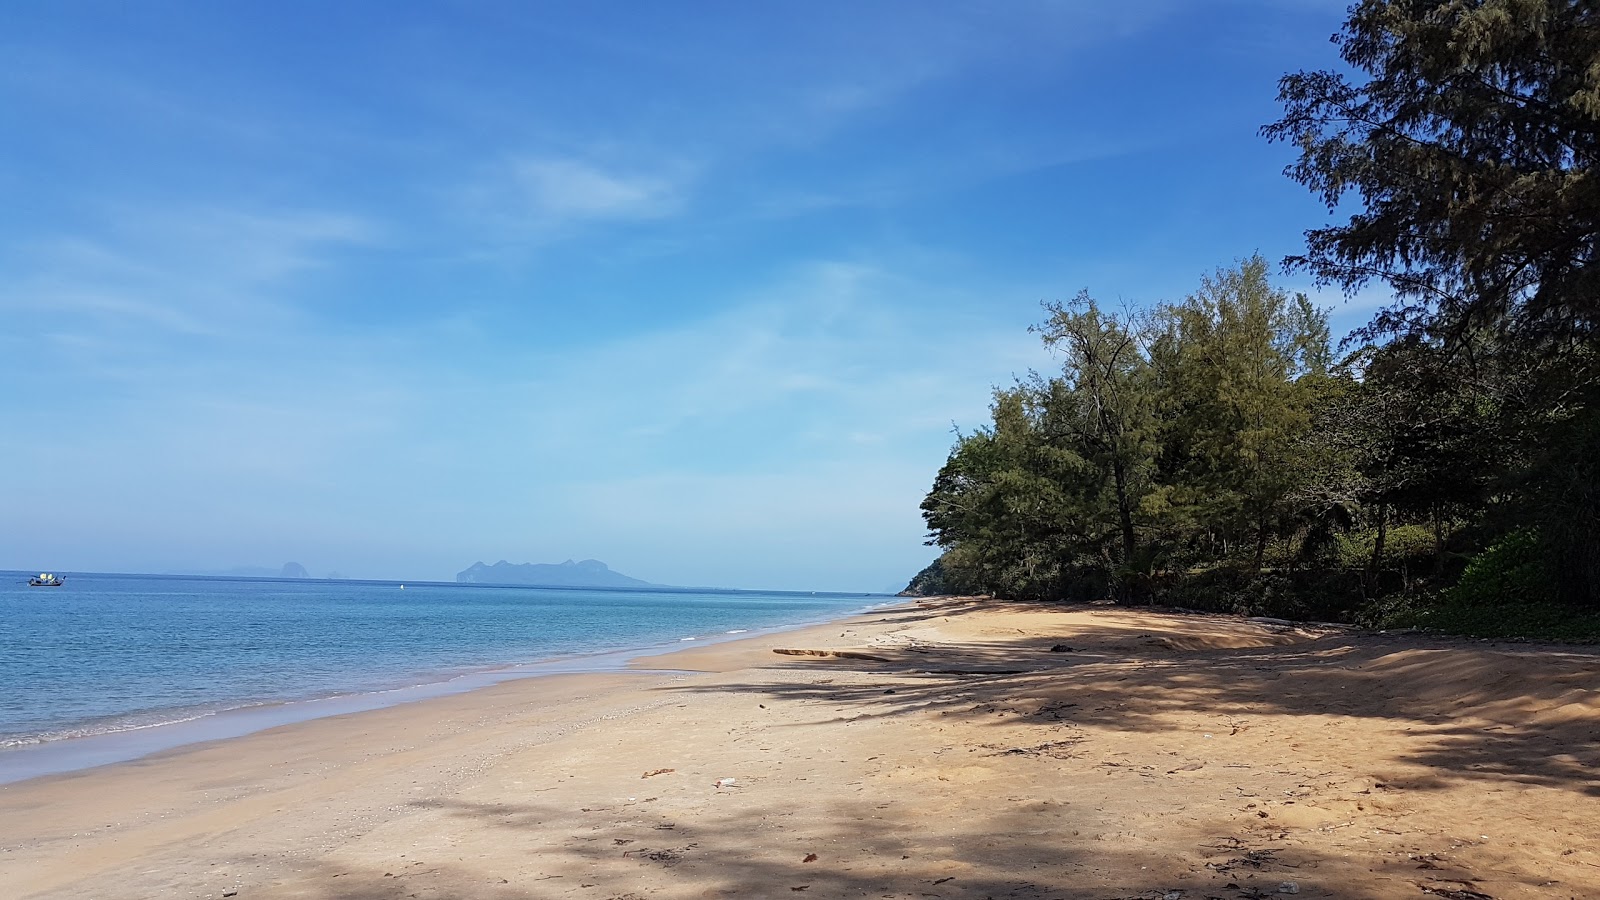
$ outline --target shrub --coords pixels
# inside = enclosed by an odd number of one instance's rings
[[[1240,567],[1225,566],[1176,576],[1166,580],[1157,592],[1158,603],[1198,610],[1299,620],[1350,621],[1363,601],[1360,573],[1333,570],[1271,571],[1256,572]]]
[[[1422,525],[1397,525],[1389,528],[1385,534],[1384,568],[1398,564],[1409,565],[1429,560],[1435,555],[1437,538],[1432,528]],[[1364,569],[1369,565],[1374,549],[1377,533],[1374,528],[1338,536],[1338,556],[1340,565],[1353,569]]]
[[[1505,536],[1470,560],[1456,585],[1438,593],[1404,593],[1382,598],[1370,606],[1363,619],[1378,627],[1419,627],[1455,634],[1487,638],[1532,638],[1589,642],[1600,639],[1600,615],[1558,602],[1550,559],[1536,532],[1524,529]]]
[[[1548,603],[1554,595],[1554,578],[1537,534],[1528,528],[1509,534],[1476,556],[1468,563],[1457,584],[1445,592],[1446,601],[1453,604],[1494,607]]]

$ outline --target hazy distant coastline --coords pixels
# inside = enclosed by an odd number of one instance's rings
[[[479,561],[456,575],[457,583],[507,584],[564,587],[664,587],[613,571],[602,561],[591,559],[576,561],[569,559],[559,564],[531,563],[515,564],[502,560],[491,566]]]

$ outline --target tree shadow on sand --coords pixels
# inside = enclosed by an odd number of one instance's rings
[[[948,898],[952,900],[1191,900],[1277,897],[1280,884],[1293,881],[1301,897],[1359,900],[1408,895],[1480,900],[1502,891],[1478,884],[1464,865],[1494,866],[1493,878],[1525,894],[1546,884],[1513,843],[1472,849],[1453,861],[1443,829],[1383,838],[1382,790],[1425,791],[1459,785],[1531,785],[1589,797],[1600,793],[1600,727],[1591,700],[1600,653],[1586,649],[1508,645],[1283,627],[1223,618],[1101,610],[1048,634],[1001,628],[972,630],[973,639],[934,643],[914,631],[881,635],[863,647],[838,641],[783,649],[856,650],[861,656],[780,657],[736,684],[717,678],[663,685],[660,692],[748,693],[752,703],[793,704],[782,725],[741,724],[750,729],[802,729],[816,724],[907,725],[905,760],[880,761],[856,794],[824,790],[796,802],[794,790],[691,793],[570,808],[532,802],[475,802],[443,796],[412,803],[419,814],[444,817],[441,831],[459,837],[440,860],[414,853],[390,870],[328,868],[311,873],[295,896],[342,900],[437,898],[633,900],[700,897]],[[1189,823],[1168,827],[1186,756],[1163,752],[1186,741],[1213,751],[1233,732],[1238,755],[1271,745],[1284,760],[1283,735],[1264,734],[1284,715],[1308,745],[1289,754],[1300,773],[1241,766],[1216,776],[1226,758],[1207,761],[1209,780],[1193,806]],[[1294,802],[1287,794],[1334,764],[1358,720],[1383,724],[1381,747],[1405,779]],[[1141,764],[1171,758],[1160,770],[1082,751],[1078,743],[1097,730],[1149,737]],[[946,805],[935,777],[967,768],[1003,770],[987,794]],[[940,722],[969,722],[991,738],[955,748],[915,743],[943,740]],[[1332,820],[1266,823],[1368,802],[1354,829]],[[960,613],[884,613],[890,623],[913,624]],[[1136,799],[1115,808],[1118,791]],[[1321,836],[1301,841],[1296,826]]]
[[[1415,789],[1456,781],[1496,781],[1558,788],[1600,797],[1600,709],[1593,699],[1600,688],[1600,650],[1585,647],[1497,644],[1423,636],[1390,636],[1266,625],[1224,617],[1097,610],[1089,627],[1049,634],[869,649],[877,659],[774,657],[772,680],[709,686],[677,685],[671,691],[748,691],[775,699],[815,702],[863,719],[931,712],[998,724],[1062,722],[1123,731],[1159,733],[1169,730],[1173,713],[1202,711],[1223,721],[1266,715],[1322,716],[1336,729],[1340,718],[1379,719],[1412,733],[1395,760],[1426,767],[1432,774],[1406,785]],[[826,684],[791,676],[821,671],[835,674]],[[1035,605],[1007,604],[1020,611],[1039,611]]]
[[[335,900],[388,900],[408,897],[513,900],[578,897],[606,900],[643,900],[647,897],[810,898],[945,898],[949,900],[1199,900],[1206,897],[1277,897],[1279,884],[1315,871],[1318,861],[1304,856],[1289,858],[1225,842],[1215,849],[1232,887],[1214,889],[1146,872],[1152,860],[1131,848],[1097,849],[1093,861],[1080,859],[1042,824],[1036,810],[1021,809],[966,824],[962,838],[943,843],[928,834],[926,814],[886,818],[876,806],[849,801],[831,802],[822,817],[827,824],[798,833],[776,834],[774,824],[793,810],[758,805],[661,821],[636,809],[593,810],[565,835],[553,839],[542,824],[571,819],[575,811],[532,804],[481,804],[433,800],[419,805],[465,821],[469,828],[530,833],[523,853],[497,861],[413,859],[387,872],[331,867],[309,874],[303,895]],[[1304,890],[1303,897],[1375,900],[1380,894],[1334,886]]]

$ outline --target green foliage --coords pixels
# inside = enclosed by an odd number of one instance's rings
[[[961,594],[965,592],[957,581],[945,569],[943,557],[936,559],[917,573],[900,593],[904,596],[932,596]]]
[[[1593,381],[1569,388],[1564,406],[1542,416],[1544,421],[1528,430],[1533,439],[1525,450],[1526,466],[1508,479],[1508,487],[1515,492],[1517,517],[1536,530],[1554,571],[1553,588],[1565,602],[1600,609],[1600,385]]]
[[[1553,595],[1553,580],[1548,557],[1538,535],[1528,529],[1512,533],[1479,554],[1470,561],[1457,584],[1445,592],[1445,598],[1452,604],[1487,607],[1499,607],[1548,601]]]
[[[1379,347],[1362,347],[1343,364],[1354,383],[1329,413],[1327,426],[1354,469],[1353,494],[1360,502],[1401,515],[1426,519],[1445,518],[1457,510],[1480,508],[1504,472],[1511,453],[1497,428],[1497,419],[1506,403],[1504,374],[1485,369],[1472,378],[1457,365],[1458,358],[1436,343],[1407,337]]]
[[[1327,318],[1304,298],[1271,287],[1265,261],[1258,256],[1204,278],[1199,292],[1148,317],[1107,314],[1085,293],[1067,305],[1047,305],[1048,320],[1036,330],[1063,361],[1059,377],[1034,376],[996,394],[989,427],[959,438],[922,506],[933,542],[946,549],[945,571],[978,589],[1007,597],[1090,595],[1102,591],[1129,603],[1148,598],[1161,571],[1205,559],[1238,559],[1259,570],[1270,545],[1281,539],[1327,543],[1344,507],[1307,499],[1303,490],[1315,468],[1304,463],[1314,401],[1330,391]]]
[[[1098,468],[1052,425],[1052,402],[1060,397],[1061,384],[1040,381],[996,392],[991,427],[960,438],[921,507],[934,543],[947,549],[944,566],[951,577],[980,591],[1010,598],[1038,598],[1059,595],[1066,581],[1106,560],[1117,533],[1106,484]]]
[[[1070,305],[1046,304],[1049,319],[1037,329],[1047,346],[1063,354],[1063,378],[1051,381],[1046,426],[1052,437],[1068,445],[1100,474],[1102,483],[1110,483],[1120,541],[1118,559],[1125,567],[1140,557],[1135,518],[1143,495],[1149,491],[1154,457],[1154,409],[1156,401],[1149,365],[1140,348],[1142,321],[1103,312],[1085,290]]]
[[[1330,370],[1325,320],[1301,299],[1272,287],[1259,257],[1205,278],[1196,294],[1144,317],[1106,315],[1088,295],[1046,309],[1051,317],[1038,330],[1062,356],[1059,376],[1034,375],[996,393],[989,426],[959,438],[922,506],[933,540],[946,550],[936,567],[917,579],[921,589],[987,593],[1012,598],[1149,602],[1254,615],[1411,624],[1477,633],[1528,628],[1550,636],[1558,621],[1582,619],[1560,604],[1552,559],[1590,565],[1597,550],[1582,540],[1600,513],[1595,491],[1600,422],[1577,402],[1543,432],[1558,438],[1537,449],[1519,443],[1506,424],[1528,416],[1520,373],[1492,355],[1467,379],[1438,345],[1410,337],[1361,350]],[[1520,518],[1550,525],[1518,531],[1473,559],[1458,585],[1449,589],[1473,534],[1502,532]]]
[[[1538,534],[1525,528],[1509,534],[1472,558],[1456,584],[1441,591],[1400,592],[1370,604],[1363,618],[1364,624],[1385,628],[1419,628],[1481,638],[1600,641],[1600,614],[1556,601],[1549,550]]]
[[[1160,604],[1182,608],[1244,615],[1320,621],[1347,621],[1362,602],[1362,585],[1358,574],[1347,572],[1307,571],[1297,572],[1276,571],[1260,572],[1237,566],[1222,566],[1168,577],[1155,598]]]
[[[1299,298],[1272,288],[1259,257],[1204,279],[1200,292],[1145,317],[1106,315],[1088,295],[1046,309],[1050,317],[1038,330],[1063,359],[1059,376],[1034,375],[995,393],[989,426],[959,437],[922,506],[932,540],[946,552],[912,583],[916,590],[991,594],[1006,598],[1149,601],[1193,608],[1322,620],[1468,622],[1469,593],[1507,573],[1505,559],[1549,558],[1555,542],[1521,537],[1478,558],[1458,591],[1437,594],[1462,558],[1450,544],[1463,522],[1482,521],[1516,457],[1491,426],[1515,400],[1505,389],[1454,382],[1444,356],[1428,343],[1406,340],[1360,351],[1330,371],[1325,320]],[[1544,452],[1562,457],[1583,482],[1592,422],[1573,414],[1566,421],[1572,435]],[[1536,606],[1553,593],[1549,580],[1524,579],[1514,591],[1495,581],[1499,602]],[[1550,505],[1570,516],[1594,498],[1575,492]]]
[[[1593,175],[1600,152],[1600,8],[1586,0],[1361,0],[1335,41],[1357,82],[1331,71],[1293,73],[1279,81],[1285,117],[1262,130],[1268,138],[1296,144],[1301,158],[1287,171],[1334,209],[1350,194],[1361,199],[1349,222],[1307,232],[1307,253],[1292,260],[1321,279],[1353,290],[1375,276],[1387,282],[1402,301],[1374,322],[1374,331],[1443,335],[1494,322],[1522,340],[1547,343],[1593,334],[1600,321],[1600,273],[1594,265],[1592,236],[1600,231],[1600,187]]]
[[[1146,362],[1140,349],[1139,322],[1102,312],[1091,298],[1081,294],[1072,304],[1046,306],[1051,317],[1038,329],[1047,345],[1061,352],[1064,364],[1059,378],[1036,375],[996,394],[989,427],[959,439],[921,507],[934,543],[946,549],[944,566],[949,578],[1002,597],[1035,598],[1124,590],[1132,570],[1144,559],[1139,540],[1142,496],[1150,489],[1154,408]]]
[[[1385,538],[1385,557],[1390,565],[1409,564],[1414,566],[1433,561],[1438,540],[1432,527],[1412,524],[1388,527]],[[1377,535],[1376,528],[1368,528],[1337,536],[1338,564],[1348,569],[1359,570],[1368,566],[1373,556]]]
[[[1270,540],[1291,526],[1297,491],[1307,473],[1297,450],[1311,423],[1310,402],[1327,370],[1329,354],[1326,314],[1313,308],[1303,295],[1291,295],[1270,286],[1265,259],[1256,256],[1202,279],[1201,289],[1180,304],[1165,307],[1157,314],[1161,329],[1150,349],[1150,363],[1158,388],[1161,413],[1160,479],[1166,488],[1163,499],[1175,537],[1203,555],[1214,556],[1218,547],[1250,552],[1251,565],[1260,569]]]
[[[1600,614],[1551,601],[1476,603],[1461,602],[1438,594],[1396,594],[1373,605],[1364,624],[1390,629],[1417,628],[1477,638],[1552,640],[1590,643],[1600,641]]]
[[[1349,220],[1307,232],[1307,252],[1286,262],[1351,292],[1376,278],[1394,291],[1396,300],[1360,334],[1388,342],[1374,352],[1350,419],[1365,503],[1415,517],[1482,515],[1537,529],[1555,565],[1554,589],[1565,602],[1600,608],[1600,372],[1600,270],[1594,238],[1600,226],[1600,8],[1587,0],[1365,0],[1354,5],[1337,41],[1349,72],[1298,72],[1280,80],[1284,117],[1263,130],[1268,138],[1294,143],[1301,154],[1288,173],[1335,208],[1354,206]]]
[[[1333,365],[1326,316],[1305,298],[1274,287],[1259,255],[1205,277],[1192,295],[1143,315],[1108,315],[1086,294],[1048,309],[1040,334],[1063,358],[1062,372],[997,392],[992,426],[959,439],[922,508],[948,577],[1003,596],[1114,598],[1273,615],[1420,624],[1470,633],[1587,634],[1600,607],[1600,155],[1600,5],[1582,0],[1357,0],[1337,41],[1347,66],[1342,72],[1298,72],[1279,82],[1285,116],[1263,132],[1300,149],[1288,173],[1350,219],[1307,232],[1307,251],[1286,263],[1352,292],[1375,278],[1394,292],[1395,302],[1355,336],[1369,342]],[[1506,536],[1475,557],[1450,587],[1478,535]]]

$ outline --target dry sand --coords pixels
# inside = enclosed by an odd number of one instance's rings
[[[811,629],[653,658],[644,664],[699,670],[525,679],[454,697],[289,726],[128,763],[0,787],[0,896],[67,898],[595,898],[599,900],[726,897],[1167,898],[1305,897],[1600,898],[1600,654],[1596,650],[1291,628],[1218,617],[940,600]],[[840,655],[778,655],[773,648],[844,652]]]

